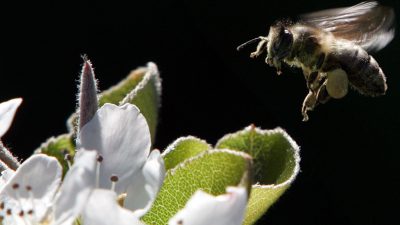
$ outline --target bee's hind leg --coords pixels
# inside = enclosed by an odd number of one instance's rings
[[[324,81],[324,82],[319,88],[316,93],[316,99],[318,103],[320,103],[324,104],[328,102],[331,98],[331,97],[328,92],[327,90],[326,83],[327,85],[327,80]]]

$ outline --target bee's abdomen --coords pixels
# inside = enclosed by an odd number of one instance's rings
[[[345,46],[329,54],[326,60],[325,67],[333,66],[336,64],[342,68],[347,73],[349,81],[352,87],[359,91],[362,94],[370,96],[377,96],[385,94],[387,89],[386,80],[385,76],[382,70],[374,58],[368,54],[365,50],[360,47],[356,45],[350,46]],[[334,63],[335,60],[338,63]]]

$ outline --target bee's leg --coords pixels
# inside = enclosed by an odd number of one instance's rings
[[[325,79],[324,83],[320,86],[316,94],[316,98],[319,104],[320,103],[324,104],[329,101],[331,97],[330,96],[327,91],[326,86],[327,80]]]
[[[307,112],[313,110],[317,103],[317,99],[316,94],[312,91],[310,90],[308,94],[305,98],[303,102],[302,109],[303,121],[308,121],[309,119]]]
[[[251,53],[250,56],[252,58],[258,57],[260,55],[264,52],[266,48],[266,44],[268,43],[268,39],[265,37],[261,37],[260,36],[261,40],[258,44],[256,50],[256,51]]]
[[[312,90],[316,89],[313,87],[315,86],[314,84],[319,75],[318,72],[312,72],[307,75],[305,73],[306,82],[308,89]]]

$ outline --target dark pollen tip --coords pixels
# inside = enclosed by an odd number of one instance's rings
[[[19,184],[18,183],[14,183],[12,186],[13,189],[18,189],[19,188]]]
[[[118,176],[116,175],[112,175],[110,178],[111,181],[114,182],[118,182]]]
[[[100,155],[97,156],[97,161],[100,162],[104,161],[103,160],[103,157]]]

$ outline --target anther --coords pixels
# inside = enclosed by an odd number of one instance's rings
[[[5,206],[5,204],[6,203],[2,202],[0,204],[0,210],[3,210]]]
[[[32,190],[32,188],[29,184],[28,186],[27,184],[26,189],[28,192]]]
[[[25,216],[24,215],[24,212],[25,211],[21,210],[18,215],[21,217]]]
[[[117,175],[112,175],[110,178],[110,179],[112,183],[111,190],[113,190],[114,192],[115,188],[116,182],[118,182],[118,178],[119,179]]]
[[[6,212],[7,215],[11,215],[12,214],[12,210],[11,209],[7,209]]]
[[[110,178],[111,181],[114,182],[118,182],[118,176],[116,175],[112,175]]]
[[[101,163],[103,161],[103,157],[100,155],[97,156],[97,161]]]
[[[32,215],[33,214],[33,210],[31,208],[27,213],[30,215]]]
[[[97,160],[96,171],[96,186],[98,189],[99,185],[100,169],[100,165],[103,160],[103,157],[99,154],[98,153],[96,160]]]
[[[12,186],[13,189],[18,189],[19,188],[19,184],[18,183],[14,183]]]
[[[69,154],[65,154],[64,159],[67,161],[71,161],[72,159],[71,155]]]
[[[68,165],[68,168],[71,168],[72,165],[71,164],[72,158],[70,154],[66,153],[65,154],[64,158]]]
[[[183,220],[180,220],[176,223],[179,225],[183,225]]]

